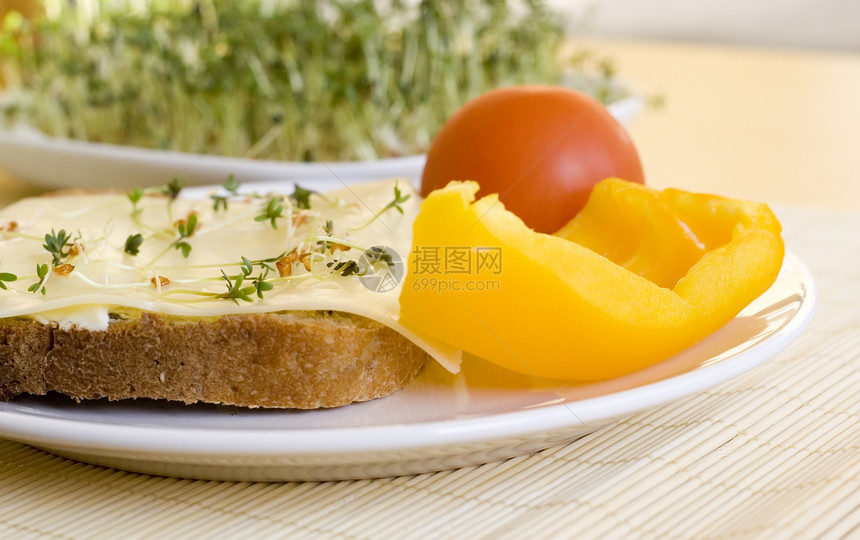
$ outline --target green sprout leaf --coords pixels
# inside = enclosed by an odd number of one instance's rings
[[[394,199],[385,206],[379,214],[383,213],[389,209],[392,208],[396,209],[399,213],[403,214],[404,212],[400,205],[408,201],[411,195],[403,195],[398,186],[395,182],[394,191]]]
[[[237,196],[240,185],[238,181],[236,181],[235,176],[232,174],[227,177],[227,179],[222,183],[222,187],[232,195]]]
[[[317,193],[314,191],[303,188],[296,183],[293,194],[290,195],[290,198],[295,201],[296,205],[299,209],[311,209],[310,198],[311,194]]]
[[[49,270],[48,264],[36,264],[37,282],[32,284],[28,287],[28,291],[34,293],[40,292],[43,296],[47,293],[44,284],[47,279],[48,274]]]
[[[69,234],[63,229],[58,232],[56,232],[52,229],[51,233],[45,235],[45,242],[43,246],[52,256],[52,265],[55,266],[59,265],[69,254],[68,250],[64,251],[64,247],[71,246],[71,235]]]
[[[184,258],[188,258],[192,250],[192,246],[186,241],[183,239],[190,238],[195,233],[198,223],[197,214],[191,212],[186,220],[180,220],[177,225],[177,232],[179,236],[172,244],[173,248],[180,250]]]
[[[364,224],[353,228],[353,230],[359,230],[368,226],[390,209],[395,209],[403,215],[404,211],[400,205],[408,200],[412,196],[409,194],[404,195],[399,188],[398,184],[395,182],[394,189],[394,198]]]
[[[193,236],[198,224],[197,214],[191,213],[186,220],[179,222],[177,226],[177,231],[181,238],[187,238]]]
[[[328,268],[332,268],[333,272],[342,276],[361,275],[361,269],[357,262],[353,260],[347,260],[349,261],[331,262],[327,263]]]
[[[139,254],[139,250],[144,240],[143,236],[139,233],[137,234],[129,235],[125,241],[124,252],[129,254],[135,256]]]
[[[250,260],[243,256],[242,261],[241,270],[244,276],[246,277],[252,273],[253,269],[253,264]]]
[[[162,193],[168,196],[171,201],[175,200],[179,195],[185,185],[185,181],[175,176],[162,189]]]
[[[271,282],[265,281],[265,278],[261,275],[252,281],[256,290],[256,294],[260,299],[264,299],[264,292],[267,291],[272,290],[274,286]]]
[[[2,272],[0,275],[0,289],[7,290],[6,282],[15,282],[18,278],[16,274],[6,272]]]
[[[127,197],[132,204],[132,215],[136,215],[140,213],[141,209],[140,210],[139,203],[144,195],[143,189],[137,187],[132,190],[126,193]]]
[[[231,174],[221,185],[230,195],[234,196],[238,195],[238,191],[241,185],[236,181],[235,176]],[[228,196],[215,194],[210,196],[213,202],[213,208],[216,212],[220,209],[227,210],[228,206]]]
[[[256,286],[252,286],[242,287],[246,275],[240,273],[233,277],[229,276],[222,270],[222,277],[226,282],[227,292],[216,296],[219,298],[229,299],[238,304],[240,299],[247,302],[253,302],[253,299],[250,295],[257,292]]]
[[[270,198],[266,207],[260,214],[255,217],[255,221],[261,222],[269,220],[273,229],[277,229],[277,219],[283,217],[283,206],[277,198]]]
[[[227,197],[219,195],[210,195],[213,202],[213,208],[216,212],[220,209],[227,210],[228,206],[228,202]]]
[[[378,262],[382,262],[392,268],[395,264],[391,253],[379,246],[375,246],[366,250],[364,254],[369,264],[373,265]]]
[[[184,258],[188,258],[192,250],[192,246],[188,242],[182,241],[175,244],[174,248],[180,250]]]

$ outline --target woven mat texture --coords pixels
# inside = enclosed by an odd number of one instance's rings
[[[563,446],[494,464],[419,476],[345,482],[264,484],[197,481],[145,476],[78,463],[16,443],[0,440],[0,538],[269,537],[417,538],[442,537],[713,538],[779,537],[860,538],[860,213],[835,214],[806,208],[775,207],[785,227],[786,245],[811,267],[820,292],[819,306],[810,327],[790,348],[744,376],[694,396],[637,415]]]

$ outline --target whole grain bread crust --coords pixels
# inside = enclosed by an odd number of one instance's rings
[[[113,400],[141,398],[164,399],[189,403],[201,402],[250,407],[299,408],[333,407],[389,395],[409,383],[429,357],[424,351],[397,332],[374,321],[355,315],[326,311],[312,311],[233,315],[214,318],[184,318],[145,312],[118,311],[106,331],[92,331],[74,328],[64,331],[55,325],[24,319],[0,320],[0,399],[7,400],[19,394],[43,395],[53,390],[79,400],[102,398]]]

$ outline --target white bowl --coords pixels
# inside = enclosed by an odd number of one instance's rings
[[[174,176],[183,177],[189,185],[216,184],[221,182],[231,173],[242,182],[274,180],[308,181],[336,178],[346,183],[389,177],[420,178],[426,156],[421,155],[372,161],[303,163],[268,161],[177,152],[70,140],[50,137],[32,128],[17,127],[9,130],[0,129],[0,168],[12,176],[46,188],[67,188],[76,187],[99,188],[127,188],[163,184]],[[628,125],[643,109],[642,97],[631,96],[612,103],[607,108],[622,124]]]

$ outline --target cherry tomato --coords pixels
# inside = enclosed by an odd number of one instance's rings
[[[497,192],[506,208],[518,215],[527,225],[539,232],[552,233],[564,226],[584,205],[593,186],[608,176],[644,184],[644,176],[637,152],[627,132],[598,101],[578,91],[556,86],[526,85],[508,87],[488,92],[469,102],[446,121],[431,145],[423,173],[421,191],[424,196],[454,180],[475,180],[481,185],[479,196]]]

